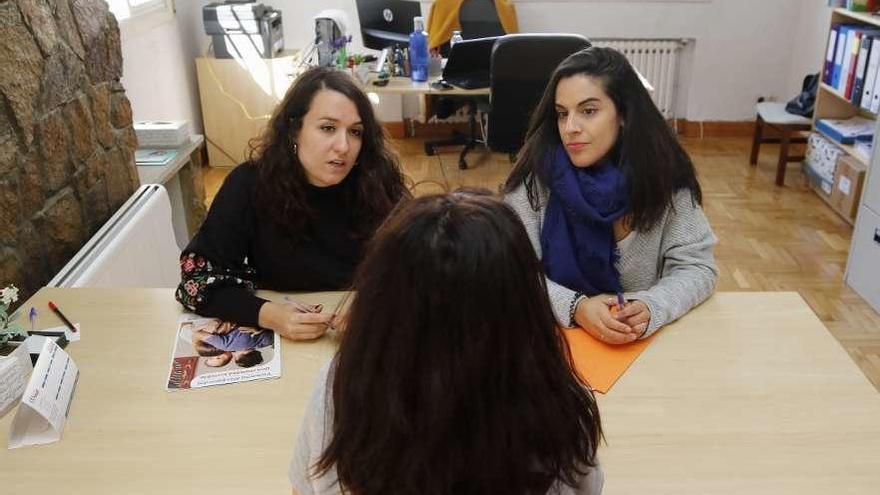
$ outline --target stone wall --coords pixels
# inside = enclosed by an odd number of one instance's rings
[[[121,84],[122,62],[118,24],[103,0],[0,0],[0,287],[13,282],[22,290],[22,301],[48,282],[131,194],[139,184],[132,154],[137,143],[132,126],[131,107]]]

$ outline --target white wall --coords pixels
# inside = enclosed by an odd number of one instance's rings
[[[825,0],[711,0],[704,2],[660,1],[541,0],[515,0],[521,32],[576,32],[589,37],[694,38],[696,42],[687,49],[684,69],[689,75],[682,83],[679,100],[679,116],[692,120],[752,120],[756,98],[762,96],[785,101],[796,95],[804,74],[819,70],[824,50],[830,13]],[[203,52],[206,42],[201,20],[201,8],[209,0],[178,0],[176,19],[145,32],[127,36],[123,29],[124,84],[131,99],[136,118],[187,118],[194,122],[197,130],[200,113],[193,58]],[[350,19],[354,50],[362,50],[355,0],[263,0],[267,4],[282,10],[286,48],[305,48],[314,36],[313,16],[321,10],[334,8],[344,10]]]
[[[572,32],[588,37],[653,38],[695,38],[695,43],[687,49],[683,69],[690,74],[682,82],[678,103],[679,115],[692,120],[751,120],[754,115],[754,104],[759,96],[782,100],[790,99],[799,91],[802,78],[806,73],[818,70],[824,46],[830,12],[826,0],[712,0],[703,2],[650,1],[542,0],[515,0],[520,28],[524,32]],[[355,49],[362,47],[356,22],[357,12],[354,0],[334,0],[317,3],[300,0],[271,0],[271,4],[283,12],[286,46],[304,47],[314,34],[312,18],[320,9],[335,8],[344,10],[352,21]],[[421,2],[425,10],[429,2]]]
[[[190,120],[194,133],[202,133],[201,114],[194,59],[203,53],[208,40],[202,29],[201,8],[209,0],[177,0],[176,15],[162,18],[135,19],[121,22],[120,28],[123,63],[123,74],[122,83],[131,102],[134,120]]]
[[[332,9],[338,9],[345,12],[350,24],[349,29],[353,37],[351,48],[355,51],[363,51],[363,45],[360,35],[357,11],[355,0],[261,0],[264,4],[272,6],[282,12],[282,20],[284,28],[285,48],[302,49],[314,40],[315,33],[314,16],[323,10]]]
[[[682,81],[688,87],[678,100],[688,120],[747,120],[753,118],[755,102],[759,95],[785,101],[790,98],[800,89],[800,80],[806,72],[818,70],[827,31],[827,23],[830,11],[823,0],[713,0],[709,2],[554,2],[527,0],[516,3],[521,30],[575,32],[589,37],[692,38],[696,40],[690,51],[690,81]]]
[[[789,70],[789,79],[786,84],[787,93],[792,97],[800,91],[804,75],[819,72],[824,62],[831,13],[831,9],[827,7],[827,0],[800,0],[798,4],[797,15],[794,32],[792,38],[795,42],[791,54],[791,66]]]

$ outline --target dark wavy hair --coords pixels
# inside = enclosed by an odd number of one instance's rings
[[[660,220],[668,207],[672,206],[674,194],[682,188],[690,189],[693,202],[702,203],[702,193],[692,161],[653,102],[648,92],[623,54],[611,48],[589,47],[569,56],[556,68],[532,117],[524,146],[518,156],[516,164],[502,188],[507,194],[524,183],[532,206],[536,211],[540,208],[536,182],[546,177],[545,165],[549,155],[560,143],[555,104],[556,90],[560,80],[579,74],[595,77],[612,100],[624,123],[612,152],[612,158],[625,173],[629,182],[629,205],[633,230],[649,230]]]
[[[544,494],[557,479],[574,487],[595,463],[596,448],[601,435],[599,414],[593,395],[575,373],[566,341],[558,328],[547,295],[543,272],[517,214],[483,189],[417,198],[403,205],[380,227],[356,276],[354,297],[331,379],[334,416],[332,438],[313,470],[319,475],[335,467],[344,492],[360,495],[387,494]]]
[[[355,104],[363,125],[362,144],[356,165],[342,183],[353,212],[357,215],[359,231],[352,234],[368,238],[401,198],[409,197],[398,163],[397,155],[390,147],[384,130],[374,113],[371,103],[356,81],[346,73],[334,69],[317,67],[309,69],[298,77],[278,107],[262,135],[251,143],[250,160],[258,165],[257,193],[256,200],[259,209],[277,222],[286,234],[292,237],[302,232],[308,220],[315,217],[306,200],[305,189],[308,183],[304,168],[291,146],[303,126],[303,120],[317,92],[326,89],[340,92]]]

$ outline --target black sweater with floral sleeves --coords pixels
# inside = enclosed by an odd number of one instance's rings
[[[281,291],[313,291],[346,289],[363,254],[364,241],[357,238],[353,233],[357,218],[352,206],[346,202],[345,183],[327,188],[307,187],[307,200],[316,217],[307,223],[303,233],[297,236],[288,235],[279,224],[257,209],[255,202],[257,191],[257,165],[246,163],[235,168],[228,176],[214,199],[205,221],[181,255],[182,280],[176,292],[176,299],[188,310],[199,314],[237,322],[244,325],[257,326],[260,309],[265,300],[256,296],[254,290],[260,288]]]

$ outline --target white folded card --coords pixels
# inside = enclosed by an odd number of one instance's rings
[[[0,419],[13,407],[15,403],[22,395],[28,382],[28,378],[33,368],[28,350],[26,345],[20,345],[18,348],[7,356],[0,359]]]
[[[74,327],[78,330],[76,332],[72,332],[68,327],[64,326],[60,326],[42,329],[40,331],[47,332],[64,332],[66,339],[70,342],[75,342],[80,340],[81,334],[81,328],[79,323],[74,323]]]
[[[45,444],[60,440],[66,421],[79,375],[78,367],[69,355],[50,339],[46,339],[30,378],[11,426],[8,445],[10,449],[28,445]]]

